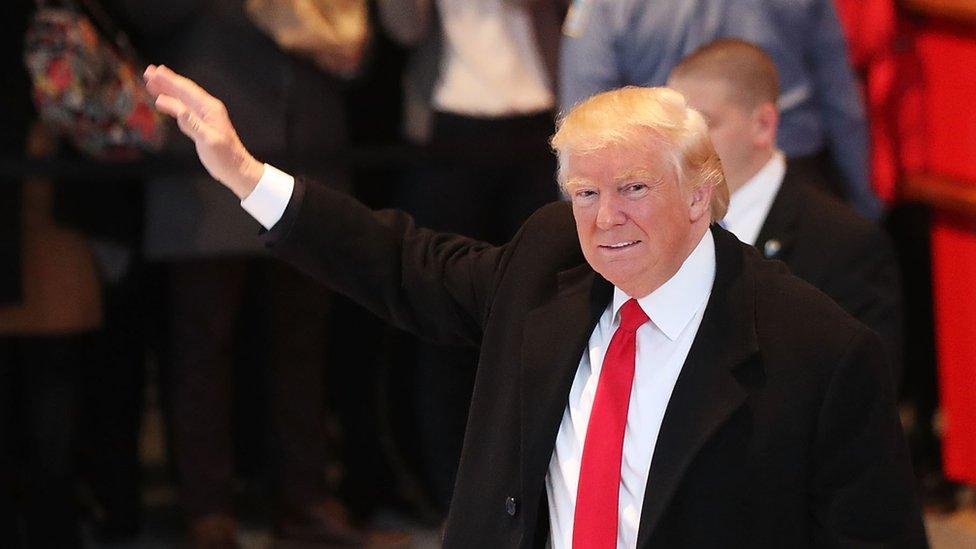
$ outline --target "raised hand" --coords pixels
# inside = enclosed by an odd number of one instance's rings
[[[143,72],[147,90],[156,98],[155,105],[159,111],[175,118],[181,131],[193,140],[200,160],[209,173],[243,199],[251,193],[263,174],[264,164],[258,161],[246,150],[231,122],[224,104],[195,83],[164,66],[151,65]]]

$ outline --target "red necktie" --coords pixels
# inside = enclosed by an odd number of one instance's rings
[[[636,330],[649,319],[635,299],[631,299],[622,306],[620,325],[613,335],[605,355],[587,429],[582,456],[574,518],[573,549],[615,549],[617,542],[619,487],[624,436],[635,368],[636,346]]]

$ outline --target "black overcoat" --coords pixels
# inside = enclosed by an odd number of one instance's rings
[[[820,292],[788,273],[781,262],[769,261],[715,225],[716,279],[698,332],[670,399],[651,463],[638,535],[638,547],[779,547],[830,546],[923,547],[925,542],[908,456],[899,425],[880,339]],[[534,214],[509,244],[498,248],[458,236],[417,229],[408,215],[394,211],[372,212],[352,199],[314,183],[299,180],[283,218],[263,237],[275,253],[395,324],[439,342],[480,344],[481,352],[457,482],[443,544],[468,549],[542,546],[549,535],[544,481],[568,392],[593,327],[611,299],[612,286],[589,267],[581,254],[569,203],[553,203]]]

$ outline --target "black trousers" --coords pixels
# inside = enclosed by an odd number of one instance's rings
[[[169,269],[172,351],[172,408],[176,459],[182,483],[183,500],[190,517],[232,513],[232,480],[235,475],[235,455],[270,449],[267,456],[250,457],[252,467],[264,467],[270,460],[281,506],[301,508],[325,497],[326,424],[323,367],[328,295],[322,287],[280,263],[253,259],[209,259],[172,264]],[[234,383],[241,368],[250,368],[253,375],[243,383]],[[258,304],[245,302],[245,294],[257,295]],[[241,438],[257,439],[257,444],[241,445]],[[235,422],[238,428],[237,441],[234,435]]]
[[[543,205],[556,199],[555,161],[547,142],[554,129],[553,116],[549,113],[495,119],[466,117],[436,112],[430,146],[432,162],[406,177],[398,192],[398,206],[411,213],[419,226],[457,233],[498,244],[508,241],[529,215]],[[416,405],[422,466],[435,505],[445,511],[450,503],[471,394],[478,351],[474,348],[448,348],[419,343],[417,349]]]
[[[80,376],[91,348],[91,334],[58,336],[0,337],[0,471],[3,484],[0,494],[0,545],[7,547],[81,547],[74,490],[75,486],[75,454]]]
[[[120,280],[103,281],[103,328],[95,337],[93,356],[82,372],[81,391],[80,462],[79,473],[90,489],[93,502],[99,509],[93,535],[98,539],[110,540],[132,538],[138,534],[141,521],[141,466],[139,452],[139,439],[145,390],[147,310],[145,272],[141,265],[135,263]]]

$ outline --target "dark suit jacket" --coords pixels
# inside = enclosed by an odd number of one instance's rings
[[[896,388],[901,375],[902,337],[902,297],[899,271],[892,244],[886,234],[876,225],[822,190],[826,188],[819,173],[790,162],[783,182],[757,238],[756,247],[767,257],[785,262],[793,274],[813,285],[831,297],[849,313],[879,334],[886,346]]]
[[[651,464],[638,537],[638,547],[785,547],[858,545],[916,547],[925,545],[912,477],[878,337],[813,288],[787,273],[781,263],[764,261],[756,251],[715,226],[717,273],[703,320],[670,399]],[[283,218],[264,237],[275,253],[396,324],[440,342],[481,344],[481,353],[462,456],[445,538],[447,548],[539,547],[548,537],[545,477],[568,392],[593,327],[611,299],[612,286],[585,263],[577,241],[569,203],[555,203],[534,214],[509,244],[498,248],[458,236],[417,229],[407,215],[394,211],[373,212],[351,199],[320,186],[299,181]]]

